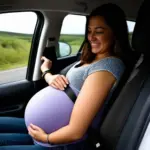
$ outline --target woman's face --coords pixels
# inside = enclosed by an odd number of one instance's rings
[[[100,16],[94,16],[90,18],[88,28],[88,40],[91,46],[91,49],[93,53],[98,54],[103,54],[107,53],[106,54],[110,53],[112,46],[113,42],[114,44],[115,38],[111,29],[105,22],[104,18]]]

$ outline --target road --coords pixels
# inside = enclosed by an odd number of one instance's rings
[[[0,71],[0,84],[6,83],[14,81],[18,81],[24,79],[25,79],[26,75],[26,73],[27,67],[25,67],[21,68],[13,69],[5,71]]]

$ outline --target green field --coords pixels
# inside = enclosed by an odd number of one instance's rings
[[[19,34],[15,33],[0,32],[0,70],[5,70],[20,67],[27,66],[28,59],[31,45],[32,35]],[[78,50],[82,42],[84,37],[81,35],[61,35],[60,40],[60,41],[65,42],[71,45],[72,45],[72,55],[76,53]]]
[[[71,47],[72,52],[71,55],[73,55],[77,53],[84,39],[84,35],[61,35],[60,37],[60,41],[63,42],[68,43]]]
[[[28,65],[27,64],[28,56],[29,56],[29,52],[31,44],[31,35],[16,34],[10,33],[0,32],[0,70],[4,70],[12,68],[20,67]]]
[[[26,66],[27,66],[28,60],[31,44],[32,39],[32,35],[23,34],[13,33],[4,32],[0,32],[0,70],[4,70],[21,67]],[[68,43],[70,46],[71,44],[72,51],[71,55],[76,54],[80,47],[83,41],[84,37],[83,35],[61,35],[60,37],[60,41]],[[131,39],[131,34],[130,37]]]

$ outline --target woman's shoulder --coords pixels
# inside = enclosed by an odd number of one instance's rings
[[[102,64],[102,65],[105,64],[103,65],[108,64],[115,64],[113,63],[119,64],[124,66],[124,64],[122,60],[120,58],[116,57],[106,57],[100,60],[95,63],[93,63],[94,66]]]
[[[89,74],[99,71],[107,71],[113,74],[116,79],[119,80],[125,69],[125,66],[122,60],[116,57],[108,57],[104,58],[98,61],[97,62],[92,64],[89,69],[89,73],[87,74]]]
[[[108,68],[106,67],[111,68],[119,68],[117,67],[121,68],[119,67],[124,68],[125,66],[123,62],[120,58],[114,57],[107,57],[105,58],[104,58],[90,65],[90,69],[92,69],[96,67],[101,68]]]

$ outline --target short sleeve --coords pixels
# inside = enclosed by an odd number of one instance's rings
[[[115,80],[119,80],[121,77],[125,69],[125,66],[123,62],[121,62],[123,61],[119,59],[114,57],[107,57],[109,58],[105,58],[91,65],[87,72],[87,76],[93,73],[100,71],[107,71],[111,73],[112,73],[112,75],[117,79]]]

